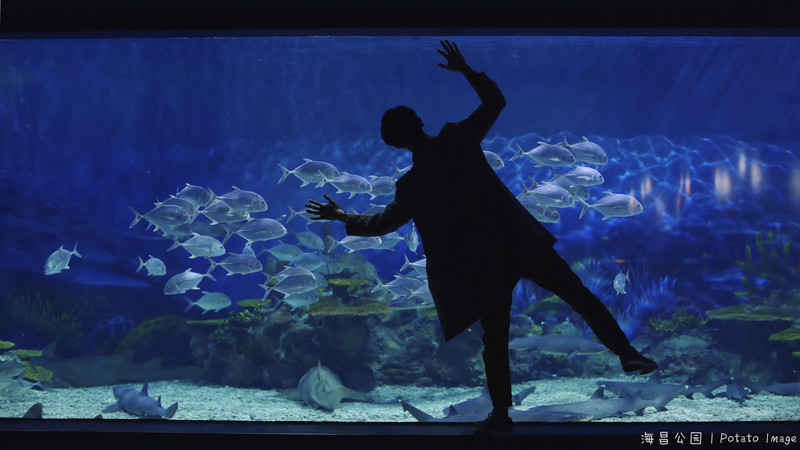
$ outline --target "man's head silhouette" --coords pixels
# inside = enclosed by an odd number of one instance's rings
[[[387,110],[384,114],[381,121],[381,134],[384,141],[387,145],[393,146],[399,148],[409,148],[419,141],[420,137],[425,135],[422,130],[423,122],[411,108],[404,106],[400,106]]]

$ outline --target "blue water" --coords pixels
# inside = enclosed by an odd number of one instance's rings
[[[3,187],[0,286],[9,295],[49,288],[81,296],[102,295],[113,299],[84,330],[84,335],[129,331],[131,324],[167,313],[200,319],[199,309],[184,313],[184,295],[163,295],[165,279],[190,267],[205,272],[208,263],[179,249],[167,253],[171,242],[145,229],[144,222],[129,230],[133,208],[143,213],[189,182],[224,194],[234,186],[262,194],[270,209],[254,216],[278,219],[335,189],[304,186],[294,176],[279,184],[280,164],[294,169],[306,158],[330,162],[343,171],[363,175],[388,175],[411,162],[409,153],[386,146],[380,139],[379,122],[384,110],[402,103],[415,109],[432,135],[446,122],[464,119],[479,103],[462,76],[438,68],[437,37],[303,36],[299,37],[54,39],[0,41],[0,181]],[[800,111],[800,39],[781,37],[581,37],[453,37],[474,69],[487,73],[500,87],[509,103],[484,142],[484,149],[498,153],[506,164],[498,173],[515,194],[521,180],[548,181],[554,172],[523,158],[510,162],[515,142],[530,150],[539,142],[579,141],[582,135],[603,146],[611,162],[599,167],[606,183],[589,189],[593,203],[607,191],[635,196],[645,208],[641,215],[604,221],[595,210],[579,218],[580,205],[561,210],[561,222],[545,224],[559,239],[557,247],[567,260],[595,267],[585,280],[620,318],[629,336],[641,335],[650,316],[674,312],[677,306],[700,313],[742,301],[731,293],[742,289],[741,272],[733,262],[744,257],[745,244],[755,248],[755,233],[773,231],[781,242],[800,240],[800,143],[796,132]],[[204,279],[201,289],[225,292],[234,301],[262,296],[263,274],[226,276],[219,269],[216,283]],[[419,260],[401,243],[394,252],[371,250],[362,252],[387,282],[403,263],[404,254]],[[70,250],[77,240],[82,258],[73,258],[69,269],[49,277],[42,274],[46,257],[60,246]],[[138,257],[150,254],[163,259],[169,272],[159,279],[136,272]],[[391,197],[336,196],[343,208],[364,211],[372,203],[387,204]],[[524,282],[516,289],[515,312],[547,294]],[[35,334],[18,327],[0,331],[0,339],[45,346]],[[616,273],[628,270],[632,279],[626,295],[617,295],[610,284]],[[286,228],[302,232],[305,221],[296,217]],[[342,225],[334,222],[331,229],[336,238],[345,237]],[[244,242],[235,236],[228,250],[239,252]],[[230,309],[201,318],[225,317]],[[321,223],[310,227],[321,234]]]

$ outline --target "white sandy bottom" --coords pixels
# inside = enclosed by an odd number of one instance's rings
[[[180,407],[172,420],[231,421],[379,422],[417,422],[398,403],[399,398],[435,417],[444,417],[443,409],[452,404],[477,396],[482,389],[464,387],[448,388],[404,386],[380,386],[368,394],[378,403],[344,402],[333,412],[318,410],[278,396],[279,392],[274,390],[246,389],[216,386],[200,386],[180,381],[157,381],[149,384],[149,395],[155,398],[162,397],[162,406],[167,407],[177,401]],[[723,397],[709,399],[695,393],[696,399],[688,399],[683,396],[676,397],[667,406],[667,411],[657,411],[650,406],[641,417],[629,412],[622,417],[612,417],[595,420],[599,422],[649,422],[796,421],[800,414],[800,397],[781,396],[770,394],[755,394],[741,404]],[[12,400],[0,398],[0,417],[19,418],[35,403],[42,402],[44,419],[70,419],[93,418],[100,414],[109,419],[136,419],[125,412],[102,413],[103,409],[115,402],[111,386],[89,388],[49,389],[45,391],[30,391],[21,398]],[[598,386],[593,379],[571,378],[538,380],[514,386],[513,392],[536,385],[536,391],[525,399],[519,409],[526,409],[534,406],[586,401]],[[619,378],[615,381],[635,381],[631,378]],[[129,385],[138,390],[142,385]]]

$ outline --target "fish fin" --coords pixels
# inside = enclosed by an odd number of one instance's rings
[[[346,398],[352,400],[360,401],[365,402],[372,402],[372,399],[367,395],[358,391],[342,386],[341,385],[343,397],[341,398]]]
[[[515,142],[514,145],[516,149],[516,154],[509,159],[509,161],[512,161],[517,159],[522,156],[525,153],[519,144]]]
[[[280,164],[277,165],[282,169],[283,173],[280,179],[279,178],[278,184],[282,183],[291,173],[291,171],[282,165]]]
[[[400,399],[400,404],[404,411],[408,412],[416,419],[420,422],[432,422],[436,420],[430,415],[414,407]]]
[[[163,418],[169,419],[173,417],[176,412],[178,408],[178,403],[176,402],[168,408],[167,407],[166,413]]]
[[[139,264],[140,262],[138,269],[137,267],[136,273],[140,272],[141,270],[144,266],[144,262],[140,256],[138,254],[137,257],[139,260]]]
[[[148,396],[148,388],[149,382],[147,381],[145,381],[141,390],[141,394],[145,396]]]
[[[144,217],[136,211],[131,207],[129,207],[131,211],[135,214],[135,217],[133,221],[130,225],[129,228],[132,228]]]
[[[77,240],[74,246],[73,250],[71,253],[75,256],[82,258],[82,254],[81,256],[77,251],[77,247],[78,243]]]
[[[105,408],[102,412],[103,413],[112,413],[116,412],[121,411],[121,408],[119,402],[117,402]]]

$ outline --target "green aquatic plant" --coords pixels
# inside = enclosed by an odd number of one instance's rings
[[[17,293],[5,295],[5,301],[0,302],[0,330],[21,330],[30,335],[36,336],[44,343],[57,342],[59,354],[66,355],[78,352],[83,338],[82,330],[96,321],[98,316],[108,306],[107,297],[99,295],[81,295],[41,285],[31,285],[21,288]]]
[[[768,339],[772,341],[791,342],[800,342],[800,328],[794,327],[790,327],[780,332],[772,334]]]
[[[754,259],[753,249],[746,244],[744,260],[736,260],[735,263],[743,273],[741,280],[744,287],[743,291],[733,292],[737,297],[748,298],[765,291],[796,286],[800,278],[800,263],[791,263],[791,241],[787,238],[777,238],[771,230],[766,236],[760,231],[755,233],[757,254],[758,258]]]
[[[236,302],[237,306],[244,308],[253,308],[255,309],[270,305],[273,302],[269,299],[247,299]]]
[[[6,361],[16,361],[25,366],[26,366],[21,375],[17,375],[1,381],[10,381],[18,377],[28,382],[49,381],[53,376],[53,372],[39,365],[33,366],[28,359],[42,356],[42,350],[22,349],[16,349],[5,352],[15,346],[14,342],[0,340],[0,349],[3,353],[0,357],[0,366]],[[10,354],[15,355],[9,358],[5,354]]]
[[[674,312],[667,318],[662,318],[660,315],[649,319],[650,326],[653,332],[660,334],[673,334],[679,330],[693,330],[702,327],[707,323],[709,319],[688,311],[682,310]]]
[[[394,310],[384,303],[366,298],[359,298],[355,300],[347,305],[341,305],[334,297],[322,297],[319,301],[309,306],[309,314],[313,316],[359,316],[382,315],[389,314]]]

